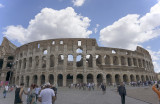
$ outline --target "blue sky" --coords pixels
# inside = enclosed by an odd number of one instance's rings
[[[135,50],[136,46],[139,45],[144,48],[148,50],[152,56],[156,72],[160,72],[160,49],[158,45],[160,42],[160,21],[158,21],[160,17],[160,2],[156,0],[109,0],[0,0],[0,44],[4,36],[5,36],[16,45],[19,46],[28,42],[42,39],[57,38],[72,38],[70,37],[79,38],[96,38],[99,45],[101,46],[121,48]]]

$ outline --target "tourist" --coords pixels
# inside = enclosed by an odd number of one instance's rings
[[[36,99],[36,103],[38,99],[38,96],[40,89],[37,84],[35,89]]]
[[[6,88],[4,88],[3,95],[4,98],[6,98],[6,92],[7,94]]]
[[[101,87],[103,94],[103,96],[106,92],[106,85],[103,83],[101,83]]]
[[[50,88],[50,83],[46,83],[45,85],[45,89],[41,90],[40,94],[38,98],[39,101],[43,103],[40,104],[50,104],[54,103],[55,99],[55,94],[53,90],[51,89]]]
[[[33,83],[30,87],[30,90],[27,95],[28,95],[27,102],[27,104],[36,104],[36,96],[35,89],[36,85],[34,84]]]
[[[15,97],[14,104],[23,104],[23,102],[22,97],[23,93],[27,94],[24,90],[24,83],[21,83],[19,88],[18,85],[15,91]]]
[[[51,89],[54,91],[55,95],[55,101],[57,98],[57,88],[53,85],[52,84]],[[52,104],[55,104],[53,101]]]
[[[155,84],[152,86],[152,90],[156,93],[157,93],[159,100],[159,104],[160,104],[160,90],[159,92],[160,89],[158,85],[159,84]]]
[[[125,102],[126,90],[124,85],[122,81],[120,85],[118,88],[119,95],[121,96],[121,100],[122,104],[125,104]]]

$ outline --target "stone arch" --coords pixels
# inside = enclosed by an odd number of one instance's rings
[[[102,74],[98,74],[96,78],[97,80],[97,85],[100,86],[101,84],[102,82],[103,84],[103,75]]]
[[[63,65],[64,61],[64,55],[63,54],[59,54],[58,57],[58,65]]]
[[[136,66],[137,66],[137,59],[135,58],[133,58],[133,65]]]
[[[6,77],[6,82],[7,80],[10,84],[10,82],[12,78],[13,72],[12,71],[8,71]]]
[[[141,59],[138,59],[139,68],[140,67],[142,67],[142,64]]]
[[[106,77],[106,81],[107,85],[112,85],[112,75],[111,74],[107,74]]]
[[[141,79],[143,83],[145,80],[144,75],[141,75]]]
[[[138,75],[136,75],[136,81],[140,81],[140,76]]]
[[[32,65],[32,57],[29,57],[29,66],[31,69]]]
[[[42,59],[42,68],[46,68],[46,56],[43,56]]]
[[[88,74],[87,77],[87,83],[92,83],[93,81],[93,75],[92,74]]]
[[[50,67],[54,67],[55,61],[54,63],[55,59],[54,55],[50,55]]]
[[[67,87],[68,86],[73,83],[73,75],[69,74],[65,77],[68,77],[66,78],[67,82],[66,80]]]
[[[121,78],[120,80],[120,76],[121,75],[117,74],[115,76],[115,81],[117,85],[120,84]]]
[[[105,55],[104,57],[105,63],[105,65],[110,65],[110,56],[109,55]]]
[[[74,58],[72,54],[69,54],[67,57],[67,65],[69,66],[73,66],[73,64]]]
[[[63,86],[63,75],[62,74],[58,74],[57,79],[58,86],[61,87]]]
[[[149,78],[146,74],[146,81],[149,81]]]
[[[76,58],[76,66],[78,67],[82,67],[83,65],[83,56],[82,55],[78,55]]]
[[[39,56],[36,56],[35,59],[35,65],[37,69],[39,65]]]
[[[129,81],[128,82],[128,78],[127,74],[124,74],[123,77],[123,82],[128,83]]]
[[[131,58],[129,57],[127,58],[128,62],[128,66],[132,66]]]
[[[42,74],[40,77],[41,83],[41,85],[45,84],[45,75]]]
[[[26,87],[27,87],[31,86],[29,85],[30,77],[28,76],[26,76]]]
[[[36,84],[37,84],[38,80],[38,76],[36,75],[34,75],[33,78],[33,83]]]
[[[23,66],[22,66],[24,70],[26,67],[26,58],[24,58],[23,61]]]
[[[76,78],[77,81],[75,82],[79,83],[83,83],[83,75],[82,74],[78,74]]]
[[[131,74],[130,77],[130,81],[132,82],[136,81],[134,79],[134,75]]]
[[[119,64],[118,59],[118,57],[117,56],[113,56],[113,65],[118,65]]]
[[[96,64],[97,66],[102,64],[102,59],[101,55],[97,54],[99,55],[96,55]]]
[[[126,65],[125,58],[124,56],[121,56],[121,65]]]
[[[49,82],[50,84],[54,84],[54,78],[53,74],[51,74],[48,76]]]
[[[88,67],[93,67],[92,63],[93,59],[92,55],[90,54],[88,55],[86,55],[86,63]]]

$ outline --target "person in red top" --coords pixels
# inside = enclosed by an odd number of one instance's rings
[[[159,84],[155,84],[152,86],[152,90],[156,93],[157,93],[157,94],[159,98],[159,104],[160,104],[160,90],[159,92],[160,89],[158,85]]]

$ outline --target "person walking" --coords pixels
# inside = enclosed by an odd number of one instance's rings
[[[103,83],[101,83],[101,87],[103,94],[103,96],[106,92],[106,85]]]
[[[23,86],[24,88],[24,83],[21,83],[19,88],[18,86],[15,91],[15,97],[14,104],[23,104],[23,102],[22,97],[23,93],[27,94],[24,90]]]
[[[50,88],[50,83],[46,83],[45,85],[45,89],[41,90],[40,94],[38,98],[38,101],[42,102],[40,103],[43,104],[51,104],[55,102],[55,95],[54,91]]]
[[[7,92],[5,88],[4,87],[3,96],[5,98],[6,98],[6,94]]]
[[[160,104],[160,90],[159,92],[160,89],[158,85],[159,84],[155,84],[152,86],[152,90],[156,93],[157,93],[159,100],[159,104]]]
[[[121,103],[124,104],[125,104],[125,102],[126,90],[124,85],[122,81],[120,85],[118,88],[119,95],[121,96]]]
[[[37,104],[36,101],[36,96],[35,89],[36,85],[34,84],[33,83],[30,87],[30,90],[27,95],[28,95],[27,100],[27,104]]]

